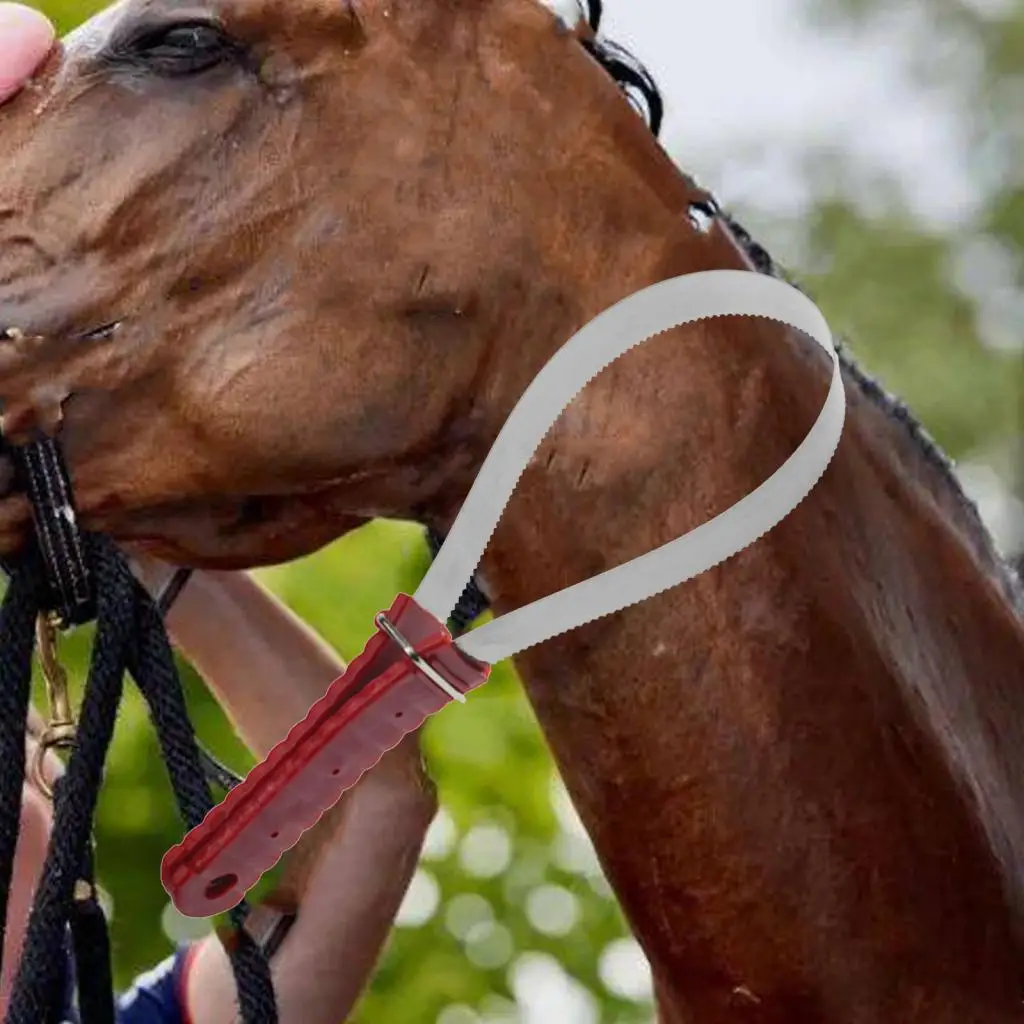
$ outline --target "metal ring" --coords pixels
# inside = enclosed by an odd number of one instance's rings
[[[401,649],[403,653],[424,676],[447,695],[457,702],[466,703],[466,696],[456,688],[430,665],[388,619],[383,612],[376,614],[375,624]]]
[[[52,750],[68,750],[74,747],[74,726],[70,730],[50,727],[35,739],[35,751],[30,764],[29,779],[44,796],[52,802],[54,795],[54,787],[50,784],[45,771],[45,761],[47,753]]]

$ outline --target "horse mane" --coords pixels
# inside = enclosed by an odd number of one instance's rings
[[[936,470],[964,514],[971,533],[980,546],[985,557],[992,563],[1009,599],[1018,612],[1024,613],[1024,587],[1020,576],[999,552],[975,502],[968,496],[955,470],[955,465],[905,403],[889,391],[854,359],[843,339],[836,338],[836,346],[843,367],[864,395],[902,427],[925,462]],[[657,137],[660,133],[664,116],[664,102],[659,86],[650,72],[630,51],[600,35],[604,0],[573,0],[577,15],[590,27],[591,35],[579,38],[580,43],[608,75],[617,83]],[[722,217],[743,248],[758,272],[781,279],[799,288],[773,258],[728,211],[720,207],[711,212]],[[551,7],[553,0],[543,0]]]

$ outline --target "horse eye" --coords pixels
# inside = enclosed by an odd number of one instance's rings
[[[161,74],[169,76],[184,76],[197,74],[220,64],[237,55],[239,47],[216,26],[206,23],[183,24],[179,23],[142,33],[127,47],[134,62],[141,63]]]

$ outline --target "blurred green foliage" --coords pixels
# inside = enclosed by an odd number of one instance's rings
[[[650,1019],[649,1002],[616,993],[607,955],[623,951],[624,925],[593,857],[567,819],[553,782],[552,761],[512,672],[504,666],[467,706],[451,707],[428,724],[424,747],[443,800],[444,812],[433,832],[414,889],[406,925],[397,929],[356,1020],[448,1024],[515,1021],[514,965],[557,966],[588,993],[592,1011],[570,1013],[565,1024],[590,1020],[620,1024]],[[969,243],[995,245],[1015,263],[1015,288],[1024,288],[1024,194],[1021,113],[1024,108],[1024,4],[929,0],[927,16],[934,29],[978,50],[981,73],[956,85],[978,142],[1001,155],[1007,172],[993,176],[980,212],[970,224],[946,233],[921,226],[895,191],[883,209],[868,209],[841,180],[842,154],[822,154],[820,198],[808,219],[797,225],[770,220],[763,210],[743,211],[762,228],[762,240],[800,236],[799,259],[776,253],[805,282],[837,329],[850,337],[854,351],[913,407],[951,455],[984,458],[1015,483],[1021,329],[1002,348],[983,343],[985,297],[958,287],[952,268]],[[167,901],[158,879],[159,858],[181,833],[156,745],[142,705],[134,693],[126,704],[115,740],[98,819],[100,873],[114,904],[113,933],[119,983],[166,955],[171,946],[160,925]],[[372,615],[398,591],[414,589],[427,563],[420,530],[407,524],[374,523],[308,560],[262,573],[268,584],[350,659],[372,630]],[[181,666],[199,735],[236,768],[251,763],[190,668]],[[911,0],[831,0],[807,11],[831,31],[853,31],[872,18],[913,5]],[[97,0],[47,0],[40,4],[65,31],[101,5]],[[907,37],[907,62],[926,80],[936,72],[927,46]],[[86,629],[65,647],[72,665],[80,676],[90,635]]]

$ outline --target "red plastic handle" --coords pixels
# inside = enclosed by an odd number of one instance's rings
[[[162,859],[161,880],[176,909],[189,917],[208,917],[231,908],[359,778],[428,717],[451,702],[451,698],[419,671],[395,642],[378,630],[363,650],[309,712],[249,775]],[[486,682],[491,666],[473,660],[456,648],[446,627],[406,595],[399,595],[385,615],[428,664],[463,693]]]

